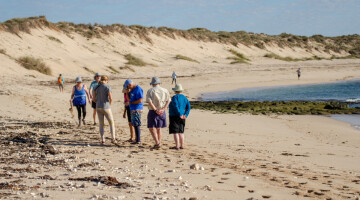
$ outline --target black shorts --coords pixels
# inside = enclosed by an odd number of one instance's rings
[[[181,119],[180,117],[174,116],[170,116],[169,119],[170,119],[169,122],[170,120],[169,129],[169,133],[171,134],[180,133],[184,133],[185,123],[185,119]]]
[[[126,111],[127,115],[128,122],[131,123],[131,118],[130,107],[129,106],[125,106]]]
[[[96,104],[93,100],[92,103],[92,108],[96,109]]]

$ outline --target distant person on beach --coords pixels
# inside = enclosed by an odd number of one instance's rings
[[[63,92],[64,90],[63,83],[64,85],[64,80],[61,73],[60,75],[59,73],[58,81],[57,81],[59,88],[60,92]]]
[[[169,133],[174,135],[175,146],[174,147],[170,147],[170,149],[174,149],[178,150],[180,149],[184,149],[184,135],[185,123],[186,119],[188,116],[191,108],[190,104],[188,100],[182,93],[183,89],[181,84],[176,84],[175,88],[172,88],[173,91],[175,91],[175,95],[172,97],[171,102],[169,106],[169,117],[170,121],[169,128]]]
[[[173,71],[172,76],[172,85],[175,81],[175,85],[176,83],[177,73],[176,75],[175,71]]]
[[[131,123],[135,130],[135,135],[136,141],[131,143],[134,144],[141,144],[141,138],[140,140],[141,131],[140,133],[141,120],[141,116],[143,109],[143,90],[139,85],[135,84],[132,80],[128,79],[127,79],[124,84],[124,89],[130,89],[129,96],[130,97],[129,102],[124,105],[129,105],[131,114]]]
[[[169,105],[170,101],[170,95],[167,89],[163,88],[160,86],[161,82],[159,78],[157,77],[152,77],[152,82],[149,84],[153,86],[147,92],[146,97],[146,101],[148,104],[149,110],[147,118],[147,126],[155,142],[154,149],[159,149],[161,144],[161,128],[163,128],[167,127],[166,118],[166,113],[165,111]]]
[[[124,84],[123,87],[123,91],[122,91],[124,95],[124,109],[123,118],[126,118],[127,116],[130,132],[130,140],[129,138],[128,142],[135,142],[135,132],[134,128],[131,123],[131,113],[129,103],[130,100],[129,95],[130,89],[125,89]]]
[[[78,127],[82,126],[81,125],[81,120],[85,126],[86,123],[85,121],[86,113],[86,95],[90,104],[90,102],[89,93],[85,84],[82,83],[82,81],[81,77],[77,77],[75,81],[76,83],[77,84],[73,87],[71,97],[70,102],[73,102],[73,105],[77,108],[79,123]],[[81,119],[81,112],[82,114],[82,121]]]
[[[109,80],[107,76],[103,75],[100,80],[98,85],[94,88],[93,100],[96,104],[96,108],[99,122],[99,127],[101,142],[102,145],[105,144],[104,131],[104,117],[106,117],[110,127],[111,139],[111,143],[116,143],[115,136],[115,126],[113,117],[110,106],[111,106],[112,102],[112,92],[111,88],[108,84]]]
[[[96,104],[93,100],[93,95],[94,89],[98,84],[101,78],[101,75],[98,73],[96,73],[94,77],[94,81],[92,81],[89,88],[90,94],[90,96],[92,100],[93,116],[94,125],[96,125]]]
[[[299,67],[297,71],[296,70],[298,77],[298,81],[300,79],[301,73],[301,69]]]

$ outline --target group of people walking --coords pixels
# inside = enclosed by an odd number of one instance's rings
[[[189,114],[191,107],[187,98],[182,94],[183,89],[181,84],[176,84],[176,75],[174,71],[172,77],[174,82],[175,78],[175,88],[171,88],[176,94],[171,98],[168,90],[160,86],[162,81],[157,77],[152,77],[150,84],[152,87],[146,92],[145,101],[148,105],[147,126],[151,134],[154,141],[153,149],[159,149],[161,146],[162,136],[161,129],[167,127],[167,109],[169,117],[169,133],[173,134],[175,145],[169,149],[184,149],[184,137],[185,121]],[[85,84],[84,85],[80,76],[75,79],[76,85],[72,88],[72,92],[70,101],[77,109],[78,113],[79,127],[83,124],[85,125],[86,109],[86,97],[94,110],[93,115],[94,125],[96,125],[96,113],[99,121],[99,128],[101,144],[105,144],[104,129],[104,122],[105,117],[109,123],[112,143],[116,143],[114,118],[110,108],[113,101],[111,86],[108,84],[109,80],[107,76],[96,73],[92,82],[88,90]],[[124,81],[122,93],[124,94],[124,110],[123,117],[128,119],[130,134],[129,142],[133,144],[141,144],[141,131],[140,126],[142,125],[141,120],[143,112],[144,99],[143,90],[140,86],[130,79]]]

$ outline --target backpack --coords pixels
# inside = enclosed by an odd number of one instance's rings
[[[62,82],[62,77],[59,76],[58,80],[58,84],[61,84]]]

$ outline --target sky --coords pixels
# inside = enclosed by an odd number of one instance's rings
[[[127,25],[136,25],[161,27],[162,26],[186,30],[192,28],[204,28],[214,31],[242,31],[275,35],[286,32],[291,34],[308,36],[319,34],[326,36],[335,36],[353,34],[360,34],[360,0],[0,0],[0,23],[9,19],[45,15],[48,20],[55,23],[61,21],[90,24],[96,23],[105,25],[117,23]]]

